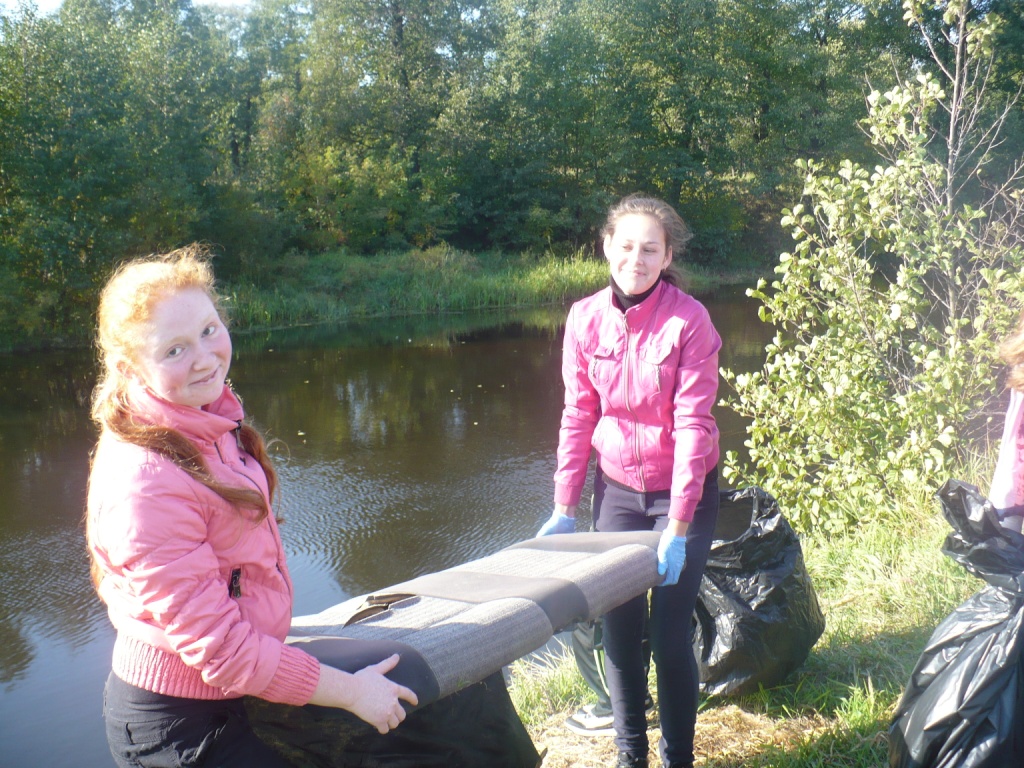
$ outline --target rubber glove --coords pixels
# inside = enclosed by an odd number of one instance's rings
[[[669,586],[677,583],[685,563],[686,551],[686,536],[674,536],[666,529],[661,535],[658,546],[658,573],[665,577],[660,586]]]
[[[551,534],[556,534],[571,533],[575,532],[575,518],[554,512],[549,519],[542,526],[536,535],[537,539]]]

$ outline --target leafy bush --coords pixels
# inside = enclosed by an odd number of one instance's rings
[[[970,20],[969,4],[949,2],[941,30],[951,51],[934,49],[938,61],[953,61],[955,69],[938,69],[951,80],[948,92],[927,72],[883,94],[871,93],[864,127],[883,160],[872,170],[847,161],[832,173],[809,161],[797,164],[804,175],[803,200],[785,212],[782,222],[797,242],[793,252],[781,254],[773,283],[762,281],[749,293],[761,301],[761,319],[778,327],[762,370],[751,374],[722,373],[736,391],[726,403],[748,420],[750,463],[739,463],[734,452],[727,457],[725,476],[735,483],[760,483],[780,500],[799,528],[843,532],[865,514],[882,515],[899,498],[934,487],[947,477],[949,461],[968,447],[970,427],[995,389],[1000,368],[995,349],[1017,318],[1024,293],[1024,205],[1020,185],[1024,157],[996,176],[989,161],[1010,109],[988,104],[982,85],[991,54],[987,44],[995,19]],[[920,4],[907,2],[907,19],[919,24]]]

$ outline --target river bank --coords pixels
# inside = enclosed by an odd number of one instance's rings
[[[214,257],[218,286],[234,332],[253,332],[321,325],[334,325],[370,319],[563,305],[587,295],[608,284],[608,263],[582,249],[570,255],[489,252],[471,253],[441,246],[429,249],[362,256],[339,251],[316,254],[294,253],[283,259],[250,266],[243,275],[221,272]],[[19,329],[0,325],[0,354],[87,348],[92,344],[94,329],[90,322],[54,328],[26,337]],[[771,266],[740,259],[742,266],[718,270],[676,262],[687,279],[689,292],[704,297],[725,286],[754,286],[758,278],[771,272]]]
[[[608,283],[608,263],[580,250],[571,256],[489,253],[474,254],[441,247],[365,258],[338,252],[294,258],[260,275],[258,279],[227,281],[222,287],[230,309],[233,326],[239,330],[259,330],[308,324],[333,323],[370,318],[563,304],[592,293]],[[700,297],[728,285],[752,285],[771,268],[751,265],[720,272],[682,262],[677,264],[686,277],[689,291]]]

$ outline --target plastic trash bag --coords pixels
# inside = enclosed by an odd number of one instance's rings
[[[1024,765],[1024,684],[1021,667],[1022,623],[1024,619],[1024,536],[1001,526],[992,505],[971,485],[950,479],[937,493],[944,515],[953,529],[945,541],[941,551],[989,584],[956,608],[934,631],[912,673],[889,728],[889,760],[891,768],[1019,768]]]
[[[246,707],[256,733],[296,768],[475,768],[539,768],[542,760],[512,703],[502,674],[498,672],[484,680],[409,713],[405,721],[386,735],[344,710],[310,705],[299,707],[272,703],[252,698],[246,699]]]
[[[804,662],[826,625],[806,566],[799,538],[782,514],[775,499],[758,486],[721,492],[719,518],[695,609],[694,647],[699,667],[701,692],[710,696],[743,695],[777,685]]]

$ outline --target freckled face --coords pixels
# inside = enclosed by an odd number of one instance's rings
[[[616,220],[614,233],[604,238],[604,252],[610,266],[612,276],[620,288],[628,295],[639,295],[652,287],[663,270],[672,262],[672,252],[666,241],[666,235],[659,220],[643,214],[627,214]]]
[[[137,358],[130,366],[130,373],[136,376],[158,396],[172,403],[199,408],[213,402],[221,395],[230,364],[232,351],[230,336],[209,297],[201,289],[185,289],[159,299],[153,307],[150,319],[145,325]]]

